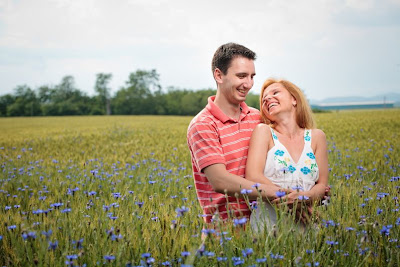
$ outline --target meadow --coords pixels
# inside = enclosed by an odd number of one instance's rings
[[[0,266],[206,266],[398,266],[400,261],[400,227],[399,194],[400,178],[397,171],[400,166],[400,109],[387,110],[347,111],[316,114],[318,127],[324,130],[328,139],[331,194],[331,204],[316,207],[320,217],[304,232],[294,231],[279,223],[278,230],[271,235],[253,233],[250,227],[243,228],[236,220],[215,230],[204,224],[193,183],[189,153],[186,143],[186,128],[192,117],[156,116],[102,116],[78,117],[0,118]],[[202,243],[202,233],[210,236]]]

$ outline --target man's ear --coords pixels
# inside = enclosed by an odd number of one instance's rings
[[[218,83],[222,83],[222,78],[223,74],[221,70],[219,68],[215,68],[214,73],[213,73],[215,81]]]

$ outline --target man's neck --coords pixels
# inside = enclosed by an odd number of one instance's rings
[[[238,120],[239,120],[241,111],[240,104],[235,104],[231,103],[225,98],[218,94],[218,91],[214,101],[215,105],[217,105],[221,110],[224,114],[233,119]]]

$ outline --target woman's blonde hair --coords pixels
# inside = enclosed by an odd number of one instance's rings
[[[277,83],[282,84],[295,99],[297,103],[296,112],[296,121],[299,127],[307,129],[312,129],[316,128],[316,124],[313,116],[312,111],[302,91],[294,84],[286,80],[281,79],[281,80],[270,78],[264,82],[261,90],[260,97],[260,102],[261,120],[266,124],[274,125],[274,122],[269,120],[266,115],[264,110],[263,103],[263,95],[266,88],[272,84]]]

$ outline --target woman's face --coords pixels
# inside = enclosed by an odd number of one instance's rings
[[[269,120],[276,121],[272,118],[281,113],[291,112],[295,112],[296,100],[289,92],[281,83],[273,83],[266,88],[263,93],[263,101],[262,110]]]

